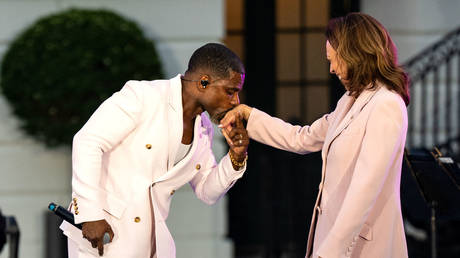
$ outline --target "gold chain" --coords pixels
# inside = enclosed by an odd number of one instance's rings
[[[245,157],[243,161],[241,162],[236,161],[236,160],[233,156],[230,150],[229,152],[229,156],[232,163],[234,165],[240,168],[244,166],[246,164],[248,157],[247,152],[245,153]]]

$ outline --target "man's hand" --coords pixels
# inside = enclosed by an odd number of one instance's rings
[[[84,222],[82,226],[82,230],[83,238],[85,238],[91,243],[93,248],[97,248],[98,250],[99,256],[103,256],[103,238],[106,231],[109,235],[111,240],[113,239],[114,235],[110,225],[103,218],[103,220]]]
[[[230,147],[230,153],[231,157],[238,163],[244,164],[244,161],[247,155],[247,150],[249,143],[249,137],[247,131],[244,127],[241,115],[238,111],[235,115],[234,123],[227,127],[222,129],[222,132],[226,140]],[[235,170],[238,170],[242,167],[238,165],[232,160],[232,164]]]

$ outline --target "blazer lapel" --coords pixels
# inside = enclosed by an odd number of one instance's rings
[[[168,160],[172,160],[172,165],[171,169],[168,169],[168,172],[164,174],[160,177],[157,179],[155,179],[155,183],[169,179],[178,173],[181,169],[182,168],[187,165],[198,148],[202,145],[201,140],[202,134],[205,129],[200,125],[202,125],[201,121],[201,117],[198,115],[195,120],[194,129],[194,137],[192,142],[192,146],[188,154],[178,163],[174,166],[174,160],[175,156],[173,156]],[[177,152],[177,148],[176,146],[176,150]]]
[[[344,97],[346,98],[341,106],[337,106],[336,110],[337,114],[336,117],[332,123],[328,130],[322,150],[322,157],[324,161],[326,156],[328,148],[328,147],[333,137],[331,136],[336,134],[335,133],[337,129],[345,118],[349,112],[349,111],[355,102],[355,99],[351,96],[345,95]]]
[[[333,132],[330,136],[326,138],[326,141],[323,150],[323,160],[327,155],[328,151],[331,144],[338,135],[348,126],[375,94],[379,89],[379,85],[378,88],[374,90],[364,90],[355,102],[351,96],[350,102],[348,102],[347,107],[344,108],[344,112],[341,113],[341,120],[337,119],[334,125],[338,125],[331,128]],[[351,103],[351,108],[349,107]]]
[[[182,95],[182,87],[180,78],[180,74],[174,78],[170,80],[170,84],[168,100],[168,109],[167,113],[168,121],[168,162],[168,171],[174,166],[174,162],[176,153],[182,138],[183,130],[183,118]]]

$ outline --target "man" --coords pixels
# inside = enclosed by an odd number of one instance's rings
[[[249,139],[240,119],[236,124],[237,130],[230,135],[224,134],[230,146],[229,152],[217,165],[211,149],[213,128],[204,111],[208,112],[213,122],[218,123],[230,109],[239,104],[238,94],[244,84],[245,71],[241,61],[232,51],[220,44],[211,43],[203,46],[195,51],[189,61],[188,68],[184,75],[179,75],[169,80],[141,81],[128,81],[125,86],[102,104],[85,125],[74,137],[72,161],[73,170],[71,210],[74,214],[76,223],[82,223],[82,232],[65,222],[60,226],[69,240],[69,257],[117,257],[130,258],[155,257],[162,258],[175,257],[175,246],[166,224],[171,199],[175,191],[184,184],[190,183],[197,197],[208,204],[214,204],[244,174],[246,164]],[[106,232],[110,235],[111,242],[103,246],[103,237]]]

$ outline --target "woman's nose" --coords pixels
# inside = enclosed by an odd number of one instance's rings
[[[335,74],[335,71],[333,67],[332,66],[331,64],[330,68],[330,72],[331,74]]]

